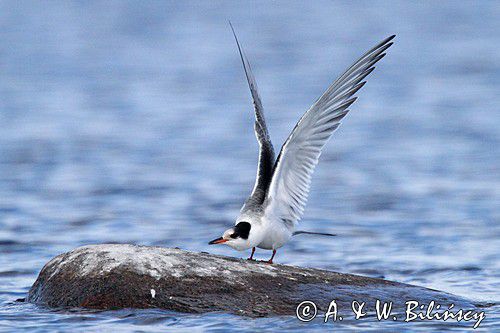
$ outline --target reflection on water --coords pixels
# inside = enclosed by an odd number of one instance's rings
[[[156,310],[103,312],[56,312],[13,301],[26,293],[44,263],[57,254],[83,244],[117,242],[167,246],[239,256],[247,255],[222,247],[208,247],[207,242],[232,223],[253,182],[258,151],[253,132],[251,102],[227,20],[232,19],[254,67],[275,146],[279,147],[299,117],[345,67],[366,49],[392,33],[398,34],[396,43],[370,79],[353,110],[325,150],[314,178],[311,194],[302,225],[303,229],[338,233],[336,239],[301,236],[278,252],[277,262],[310,266],[385,278],[440,289],[484,302],[499,302],[500,195],[498,91],[500,87],[499,6],[493,2],[466,4],[454,2],[385,4],[316,2],[312,5],[271,3],[91,2],[8,2],[0,3],[0,315],[0,328],[36,328],[42,330],[163,330],[167,325],[179,329],[220,330],[325,329],[321,323],[305,325],[292,318],[245,319],[223,314],[189,315]],[[408,327],[401,323],[345,322],[341,327],[371,329]],[[486,307],[487,320],[481,326],[498,329],[499,306]],[[425,331],[431,328],[464,328],[456,323],[426,323],[410,326]]]

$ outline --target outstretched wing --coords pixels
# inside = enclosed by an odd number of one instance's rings
[[[230,23],[231,28],[236,41],[248,84],[252,95],[255,112],[255,119],[254,128],[256,137],[259,144],[259,157],[257,173],[255,184],[251,195],[245,205],[247,207],[255,205],[259,205],[264,202],[267,190],[271,181],[275,158],[274,149],[271,142],[265,121],[262,104],[257,88],[256,82],[251,69],[250,64],[238,40],[232,24]]]
[[[267,195],[266,214],[282,220],[288,227],[293,227],[303,214],[307,199],[312,175],[317,164],[323,147],[348,112],[348,108],[356,101],[355,93],[366,83],[364,79],[375,69],[374,65],[385,56],[384,52],[393,44],[391,40],[396,36],[391,36],[367,52],[342,74],[311,107],[301,118],[284,144],[276,162],[272,179]]]

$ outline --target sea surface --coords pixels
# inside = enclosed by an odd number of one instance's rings
[[[249,256],[222,246],[208,246],[207,242],[231,226],[254,181],[258,147],[253,132],[253,111],[250,96],[228,21],[232,21],[254,69],[264,105],[269,129],[277,151],[301,115],[336,77],[362,53],[389,35],[396,34],[395,44],[374,71],[347,118],[326,147],[314,175],[309,201],[300,229],[336,233],[336,238],[300,235],[277,252],[276,262],[383,278],[433,288],[468,298],[483,306],[486,317],[480,327],[485,331],[500,331],[500,7],[499,1],[428,1],[410,2],[344,1],[260,1],[256,2],[182,1],[11,1],[0,1],[0,331],[76,332],[143,331],[241,331],[368,330],[471,331],[472,322],[379,322],[371,318],[323,324],[321,318],[306,324],[293,317],[251,319],[222,313],[196,315],[157,310],[125,310],[115,311],[53,310],[15,301],[25,297],[41,268],[50,258],[81,245],[103,243],[128,243],[174,247],[240,257]],[[268,259],[270,252],[258,249],[257,258]]]

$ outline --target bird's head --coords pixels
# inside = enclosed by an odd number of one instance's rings
[[[219,244],[225,244],[233,248],[238,250],[242,250],[248,248],[248,238],[250,233],[251,225],[249,222],[241,221],[243,222],[238,222],[235,226],[225,231],[222,236],[209,242],[208,245]]]

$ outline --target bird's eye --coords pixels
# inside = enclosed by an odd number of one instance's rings
[[[234,233],[229,236],[234,239],[238,237],[238,234],[236,233]]]
[[[236,232],[238,236],[244,239],[248,239],[251,227],[250,223],[249,222],[241,221],[243,222],[239,222],[235,227],[235,234]]]

